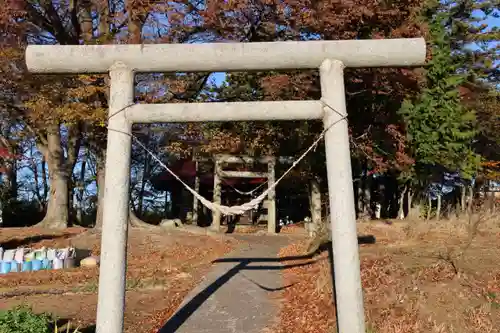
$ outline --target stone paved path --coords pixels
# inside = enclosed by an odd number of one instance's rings
[[[289,243],[289,238],[281,236],[267,236],[239,235],[234,237],[246,242],[242,247],[218,261],[199,286],[195,288],[180,307],[176,314],[169,320],[159,332],[164,333],[171,333],[175,332],[188,333],[263,333],[267,327],[272,326],[278,316],[279,302],[272,296],[279,295],[279,291],[284,289],[282,274],[282,266],[277,259],[278,250]]]

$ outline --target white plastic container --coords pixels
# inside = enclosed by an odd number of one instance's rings
[[[52,262],[52,268],[56,270],[61,269],[63,269],[64,262],[63,260],[59,258],[55,258]]]
[[[48,250],[47,248],[47,259],[50,259],[48,260],[53,261],[56,257],[56,249],[49,248]]]
[[[12,250],[5,250],[3,254],[3,261],[6,262],[10,262],[14,260],[14,257],[16,250],[10,249]]]
[[[19,248],[15,250],[14,260],[18,263],[22,263],[23,262],[25,257],[28,252],[29,254],[30,249],[28,248]]]

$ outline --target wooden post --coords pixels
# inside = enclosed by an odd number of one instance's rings
[[[267,207],[268,215],[268,219],[267,223],[268,229],[268,233],[272,234],[276,233],[276,210],[275,195],[275,191],[273,188],[268,194],[268,209]],[[275,181],[275,159],[273,159],[268,162],[268,186],[270,187],[274,185]]]
[[[195,197],[193,197],[193,206],[192,219],[192,223],[196,225],[198,224],[198,210],[199,206],[198,203],[198,199]],[[199,193],[200,187],[200,181],[198,171],[199,166],[199,162],[197,160],[195,163],[195,170],[196,174],[195,175],[195,179],[194,190],[198,193]]]
[[[213,198],[213,202],[220,205],[221,203],[221,184],[220,175],[221,167],[221,163],[218,158],[217,160],[216,158],[214,169],[214,183]],[[212,212],[212,223],[211,228],[217,231],[221,230],[220,229],[221,219],[221,213],[219,212]]]

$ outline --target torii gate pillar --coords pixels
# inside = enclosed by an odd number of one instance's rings
[[[254,121],[322,119],[326,128],[339,121],[329,129],[325,136],[333,247],[339,333],[365,333],[365,328],[354,204],[343,76],[343,67],[378,67],[415,66],[425,64],[426,46],[423,38],[408,39],[360,40],[248,43],[126,45],[30,45],[25,52],[28,70],[38,73],[109,73],[111,78],[103,228],[97,316],[97,333],[122,333],[125,301],[125,284],[129,181],[130,173],[131,127],[133,123],[213,121]],[[320,101],[300,101],[170,104],[133,104],[134,72],[252,71],[260,70],[310,69],[320,68],[322,96],[329,107],[324,107]]]

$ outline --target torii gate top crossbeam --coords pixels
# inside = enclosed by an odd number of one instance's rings
[[[241,71],[264,70],[305,69],[317,69],[325,59],[336,59],[342,61],[346,67],[381,67],[418,66],[425,62],[426,46],[424,38],[411,38],[409,39],[347,40],[323,41],[292,41],[249,43],[168,44],[70,45],[29,45],[26,51],[26,63],[29,70],[36,73],[106,73],[117,60],[123,62],[130,68],[139,72],[184,72],[207,71]]]

